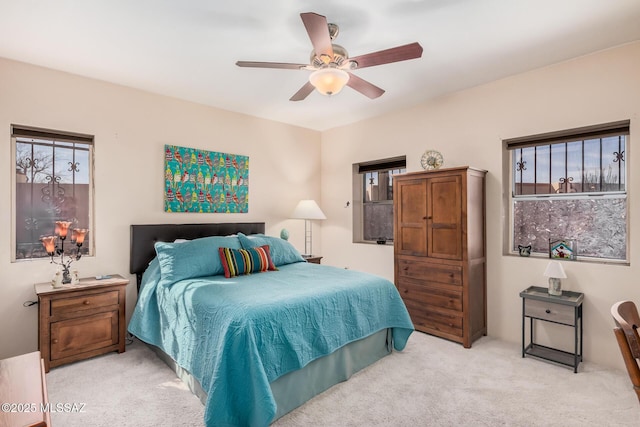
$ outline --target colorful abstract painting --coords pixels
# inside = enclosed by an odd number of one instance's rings
[[[248,156],[215,152],[170,145],[165,145],[165,199],[164,204],[166,212],[234,213],[248,213],[249,161]]]

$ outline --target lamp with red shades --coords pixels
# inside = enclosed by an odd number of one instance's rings
[[[56,264],[61,266],[63,271],[63,276],[62,283],[66,284],[71,282],[70,267],[71,263],[80,259],[81,255],[80,249],[84,242],[86,236],[89,230],[80,228],[70,229],[72,222],[68,221],[56,221],[55,226],[55,235],[42,237],[41,240],[46,251],[51,258],[51,263]],[[64,243],[68,236],[72,243],[76,245],[75,253],[66,255],[64,249]],[[60,256],[59,261],[56,261],[55,256]],[[58,240],[61,242],[58,248]]]

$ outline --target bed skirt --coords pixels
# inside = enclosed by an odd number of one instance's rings
[[[355,373],[392,352],[392,338],[391,329],[385,329],[362,339],[353,342],[342,347],[331,354],[313,361],[301,369],[288,373],[273,381],[270,385],[277,407],[277,412],[272,422],[286,414],[332,386],[348,379]],[[157,347],[147,344],[176,374],[205,405],[207,394],[202,388],[198,380],[191,375],[188,371],[178,366],[172,358]]]

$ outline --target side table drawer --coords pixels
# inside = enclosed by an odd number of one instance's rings
[[[75,312],[113,305],[117,306],[119,302],[119,292],[116,290],[89,295],[85,295],[76,297],[57,299],[51,301],[51,315],[54,316],[62,314]]]
[[[554,322],[572,326],[575,326],[574,307],[566,305],[549,303],[549,302],[530,299],[525,299],[524,310],[524,315],[530,317],[537,318],[542,320]]]

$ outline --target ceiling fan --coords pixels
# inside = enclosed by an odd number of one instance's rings
[[[386,91],[355,75],[351,71],[362,68],[412,59],[421,57],[423,49],[417,42],[350,58],[345,48],[331,42],[338,36],[339,28],[336,24],[328,23],[325,16],[310,12],[300,14],[303,22],[313,46],[309,64],[244,61],[237,61],[236,66],[244,67],[308,70],[312,72],[307,83],[291,97],[290,101],[302,101],[315,89],[325,95],[335,95],[346,85],[372,99],[380,96]]]

